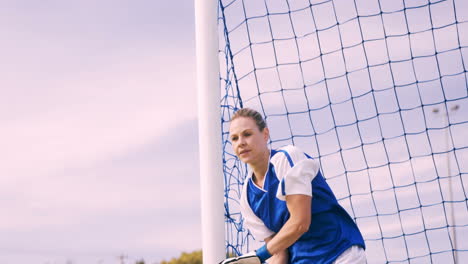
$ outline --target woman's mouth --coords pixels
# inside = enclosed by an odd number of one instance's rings
[[[248,153],[251,151],[249,150],[244,150],[240,152],[239,155],[243,155]]]

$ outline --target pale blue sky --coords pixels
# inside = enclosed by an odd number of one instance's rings
[[[201,249],[198,174],[198,142],[196,116],[195,55],[193,1],[57,1],[10,1],[0,3],[0,73],[0,128],[0,207],[2,211],[0,222],[0,263],[65,263],[67,259],[77,263],[116,263],[118,254],[126,254],[129,263],[143,258],[149,263],[177,256],[183,251]]]

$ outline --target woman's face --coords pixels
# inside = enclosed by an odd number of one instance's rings
[[[231,121],[230,128],[230,138],[232,142],[234,151],[241,161],[250,164],[254,164],[263,158],[263,154],[268,150],[267,144],[269,136],[268,128],[264,128],[261,132],[253,119],[249,117],[239,117]]]

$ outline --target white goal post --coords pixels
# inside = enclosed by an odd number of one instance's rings
[[[203,263],[217,263],[225,258],[224,202],[224,191],[222,187],[224,183],[222,165],[222,145],[221,132],[219,75],[217,22],[218,0],[195,0],[196,47],[198,103],[199,147],[200,169],[202,231]]]

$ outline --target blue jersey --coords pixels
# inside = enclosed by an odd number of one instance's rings
[[[295,147],[288,146],[277,150],[271,150],[269,167],[264,179],[263,188],[258,187],[250,176],[244,187],[243,196],[241,200],[242,211],[247,227],[257,239],[262,240],[278,232],[289,218],[289,212],[286,205],[285,196],[293,194],[302,194],[312,196],[312,213],[311,224],[307,232],[302,235],[289,249],[290,263],[299,264],[322,263],[331,263],[335,260],[347,249],[354,245],[365,247],[362,236],[357,226],[349,215],[338,203],[333,193],[320,172],[317,162]]]

